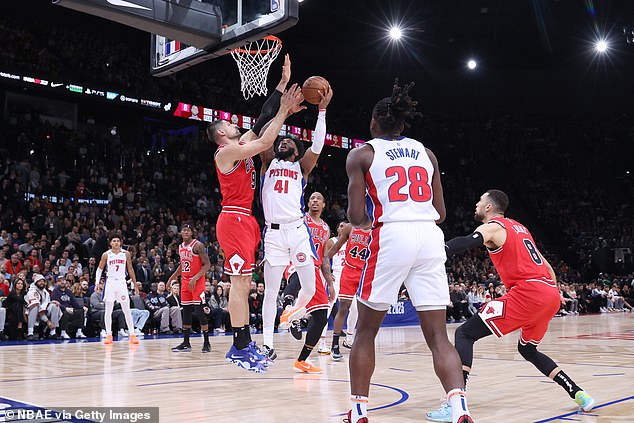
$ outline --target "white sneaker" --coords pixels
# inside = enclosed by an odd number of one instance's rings
[[[118,333],[118,337],[127,337],[129,336],[127,332],[127,331],[123,330],[125,329],[120,329]]]
[[[327,345],[325,340],[322,339],[318,347],[318,354],[323,355],[329,355],[331,354],[331,350],[330,349]]]
[[[214,331],[216,333],[225,333],[225,330],[221,328],[215,328]]]
[[[66,332],[65,330],[62,330],[60,334],[60,337],[63,339],[70,339],[70,337]]]
[[[102,329],[100,333],[100,338],[104,338],[108,335],[107,334],[105,330],[106,329]]]
[[[136,328],[135,327],[134,332],[137,337],[143,337],[144,335],[144,333],[138,328]]]
[[[80,339],[84,339],[87,337],[83,334],[82,329],[78,329],[76,333],[76,338]]]

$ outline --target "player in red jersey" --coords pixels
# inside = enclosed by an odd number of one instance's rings
[[[310,313],[312,317],[309,323],[304,345],[294,364],[294,371],[309,373],[322,373],[321,369],[308,361],[309,356],[319,341],[323,329],[327,323],[329,302],[334,299],[334,281],[333,277],[325,278],[322,272],[324,252],[324,247],[330,236],[329,226],[320,218],[325,206],[324,196],[318,192],[314,192],[310,197],[308,203],[308,212],[305,216],[305,221],[308,227],[315,254],[317,258],[314,262],[315,270],[315,293],[306,306],[306,313]],[[298,328],[299,320],[291,321],[291,328]],[[301,327],[299,331],[301,340]],[[328,291],[325,289],[328,284]]]
[[[593,408],[594,400],[563,372],[552,359],[536,349],[547,331],[548,324],[560,307],[560,300],[555,274],[551,266],[539,251],[528,229],[517,221],[503,217],[510,201],[505,193],[498,190],[489,190],[480,197],[475,210],[475,219],[483,223],[471,235],[452,239],[446,243],[447,255],[458,253],[484,244],[508,292],[501,297],[485,304],[479,312],[458,328],[455,334],[455,345],[462,361],[465,386],[472,366],[474,341],[493,334],[499,338],[520,328],[518,350],[522,357],[534,365],[538,370],[564,388],[570,397],[586,412]],[[443,414],[451,416],[446,412],[447,404],[440,408],[427,414],[428,419],[435,421],[452,421],[440,419]]]
[[[233,344],[226,356],[227,360],[251,371],[265,372],[264,359],[250,337],[248,297],[252,271],[255,264],[255,251],[260,240],[259,227],[256,220],[251,214],[251,210],[256,182],[256,174],[252,157],[272,147],[287,116],[301,109],[300,103],[304,100],[300,89],[296,84],[282,94],[290,78],[290,60],[287,55],[283,68],[281,81],[276,89],[263,108],[263,115],[269,101],[279,99],[279,109],[275,103],[268,108],[275,111],[275,116],[265,130],[263,126],[255,127],[242,136],[238,127],[225,120],[215,121],[207,127],[207,136],[219,146],[214,158],[218,176],[222,198],[222,209],[216,225],[216,232],[219,243],[225,254],[225,272],[230,276],[232,287],[228,306],[234,335]],[[261,115],[257,122],[266,122],[266,118]]]
[[[204,339],[202,353],[208,353],[211,349],[208,334],[208,322],[202,308],[205,297],[204,293],[206,280],[205,275],[210,268],[210,263],[206,248],[201,242],[193,238],[193,226],[189,223],[184,223],[181,228],[181,234],[182,242],[179,246],[180,263],[176,270],[170,277],[169,286],[177,281],[177,277],[181,275],[181,299],[183,323],[183,332],[184,338],[182,343],[171,350],[175,352],[183,352],[192,351],[189,339],[192,325],[192,317],[195,313],[199,320]]]
[[[368,246],[371,232],[369,224],[366,228],[353,228],[351,224],[346,224],[341,235],[337,241],[329,251],[327,257],[336,253],[343,244],[347,242],[344,262],[340,280],[339,301],[339,308],[334,318],[332,347],[331,348],[333,361],[340,361],[343,357],[340,351],[339,340],[340,336],[344,335],[343,330],[344,319],[348,313],[357,293],[365,264],[369,253]],[[355,328],[347,328],[350,332]]]

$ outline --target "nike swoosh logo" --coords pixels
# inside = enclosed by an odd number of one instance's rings
[[[231,358],[234,359],[242,359],[245,357],[241,356],[231,355]]]
[[[153,10],[151,9],[128,1],[122,0],[107,0],[107,4],[108,3],[112,5],[126,7],[139,9],[148,10]]]
[[[49,85],[53,88],[55,88],[63,85],[63,83],[52,83]]]

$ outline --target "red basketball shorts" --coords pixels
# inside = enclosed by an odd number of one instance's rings
[[[203,304],[205,297],[204,293],[206,284],[206,280],[204,276],[201,276],[196,282],[194,286],[194,290],[192,291],[189,290],[189,284],[191,280],[190,278],[182,277],[181,280],[181,304],[184,305]]]
[[[328,296],[326,290],[326,283],[324,278],[319,267],[315,267],[316,276],[315,280],[316,288],[315,293],[309,302],[306,307],[306,312],[309,313],[316,310],[321,309],[328,309]]]
[[[502,297],[484,304],[480,310],[479,315],[495,336],[500,337],[516,330],[521,329],[519,340],[522,345],[529,343],[537,345],[541,342],[547,330],[550,321],[560,308],[560,300],[558,288],[539,282],[525,282],[515,286]]]
[[[236,212],[228,212],[224,211],[220,213],[216,226],[216,233],[218,241],[225,255],[224,270],[227,275],[250,275],[255,267],[255,253],[260,241],[260,233],[259,226],[256,220],[253,216]]]
[[[344,264],[342,269],[340,281],[340,285],[339,298],[346,300],[353,300],[358,290],[363,271],[362,269],[358,269],[354,267],[350,266]]]

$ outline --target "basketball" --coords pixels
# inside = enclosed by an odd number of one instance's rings
[[[305,99],[308,103],[317,105],[321,100],[323,94],[324,96],[326,92],[330,87],[328,81],[324,78],[320,76],[310,76],[304,83],[302,87],[302,92]]]

